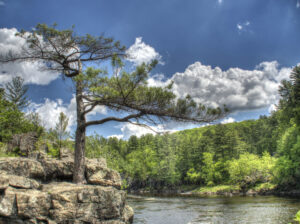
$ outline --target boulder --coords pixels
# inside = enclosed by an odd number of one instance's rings
[[[134,212],[134,211],[130,206],[126,205],[125,205],[123,213],[123,221],[126,223],[131,223],[133,222]]]
[[[106,186],[113,186],[119,189],[121,188],[122,183],[120,174],[114,170],[110,169],[106,167],[106,163],[100,160],[88,160],[86,164],[86,173],[87,181],[90,185],[91,184]]]

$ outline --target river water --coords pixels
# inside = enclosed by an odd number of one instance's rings
[[[300,210],[300,199],[270,196],[242,197],[211,197],[207,198],[185,197],[149,197],[129,196],[127,200],[130,205],[134,208],[135,213],[134,220],[134,224],[204,224],[225,224],[229,223],[236,224],[268,224],[285,223],[283,224],[294,223],[293,219],[298,210]]]

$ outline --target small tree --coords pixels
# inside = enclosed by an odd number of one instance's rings
[[[17,106],[19,110],[21,110],[28,106],[29,104],[27,97],[25,96],[28,89],[28,86],[25,86],[24,83],[24,79],[18,76],[16,77],[14,77],[11,82],[8,82],[5,86],[6,91],[5,95],[7,100],[13,103]]]
[[[59,116],[58,122],[56,123],[55,132],[57,137],[59,152],[59,158],[61,158],[61,152],[62,144],[63,140],[64,140],[69,136],[69,132],[67,132],[68,121],[70,120],[68,118],[62,111]]]
[[[5,141],[4,142],[9,140],[13,134],[20,133],[23,131],[23,127],[22,123],[23,119],[23,115],[21,111],[19,111],[15,104],[12,103],[6,100],[4,96],[4,90],[0,88],[0,140],[1,142]]]
[[[45,63],[45,69],[61,72],[66,77],[73,79],[76,87],[77,119],[77,124],[75,142],[75,151],[73,181],[76,183],[85,183],[85,136],[86,128],[90,126],[103,124],[110,121],[127,122],[138,125],[145,126],[145,122],[156,123],[160,121],[174,120],[179,121],[204,122],[210,122],[224,115],[224,111],[219,108],[213,109],[197,104],[188,96],[184,99],[177,99],[175,95],[171,91],[171,84],[165,88],[147,86],[147,77],[158,61],[154,61],[150,64],[143,64],[137,67],[135,71],[131,73],[123,71],[110,75],[104,70],[89,68],[83,71],[83,66],[88,64],[99,63],[108,59],[112,60],[112,64],[119,72],[122,67],[121,58],[125,56],[125,47],[122,47],[119,42],[102,36],[94,37],[90,35],[82,36],[76,36],[72,30],[64,30],[60,31],[53,27],[49,27],[43,24],[38,24],[35,30],[30,32],[23,31],[17,34],[26,41],[27,45],[22,48],[21,52],[10,52],[4,55],[0,55],[0,62],[6,63],[18,61],[40,61]],[[98,106],[105,106],[109,109],[120,112],[120,116],[109,116],[105,118],[90,121],[86,121],[86,115]]]

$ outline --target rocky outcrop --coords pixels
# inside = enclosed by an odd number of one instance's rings
[[[11,141],[9,142],[8,147],[8,152],[14,152],[16,149],[19,155],[27,157],[30,153],[31,152],[35,150],[35,145],[38,139],[37,136],[38,135],[34,132],[30,132],[26,133],[13,135],[13,137]]]
[[[121,179],[119,173],[111,169],[107,168],[105,160],[101,159],[91,159],[86,161],[86,171],[87,185],[75,185],[65,180],[71,180],[73,167],[73,160],[68,157],[62,160],[58,160],[50,158],[43,154],[36,155],[36,159],[24,158],[0,158],[0,224],[9,223],[32,224],[43,223],[53,224],[57,223],[66,224],[76,223],[106,224],[120,224],[131,223],[133,218],[133,210],[125,203],[126,195],[124,191],[119,190],[121,186]]]

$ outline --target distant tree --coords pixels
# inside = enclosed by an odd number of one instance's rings
[[[24,113],[21,112],[14,103],[8,101],[5,97],[4,90],[0,88],[0,142],[5,142],[9,141],[14,134],[27,133],[25,132],[33,131],[33,127],[32,123],[25,118]]]
[[[171,84],[165,88],[157,87],[148,87],[147,82],[148,76],[150,72],[156,65],[157,61],[147,64],[143,64],[137,67],[135,71],[131,73],[121,71],[122,67],[121,57],[125,57],[125,47],[122,47],[119,42],[102,36],[94,37],[90,35],[82,36],[76,36],[73,30],[58,30],[54,27],[49,27],[43,24],[38,24],[35,30],[30,32],[23,31],[17,34],[26,41],[27,45],[22,48],[20,52],[10,52],[5,55],[0,55],[0,62],[5,63],[19,61],[40,61],[45,63],[45,69],[61,72],[64,76],[74,80],[76,88],[77,118],[77,123],[75,143],[75,151],[73,181],[76,183],[85,183],[85,138],[86,128],[93,125],[99,125],[111,121],[124,122],[128,122],[136,125],[145,126],[145,122],[155,123],[168,120],[197,122],[210,122],[223,116],[224,112],[221,108],[214,109],[208,108],[203,105],[198,105],[188,96],[184,99],[177,99],[171,90]],[[120,112],[120,116],[109,116],[98,120],[86,121],[86,115],[98,106],[105,106],[109,109]],[[109,74],[104,70],[90,68],[83,70],[83,66],[92,65],[102,62],[109,59],[112,60],[113,70],[118,71],[114,74]]]
[[[59,152],[59,158],[61,158],[61,152],[62,144],[63,140],[64,140],[69,136],[69,132],[67,130],[68,122],[69,120],[67,116],[62,112],[61,112],[59,116],[58,122],[56,123],[55,132],[57,137]]]
[[[13,103],[17,106],[19,110],[21,110],[28,106],[29,104],[28,100],[26,96],[26,93],[28,89],[28,86],[25,86],[24,83],[24,79],[18,76],[16,77],[14,77],[11,82],[8,82],[5,86],[6,91],[5,95],[8,101],[12,102]]]
[[[45,129],[43,125],[43,123],[38,113],[32,112],[27,114],[26,114],[25,118],[27,118],[25,119],[29,121],[28,122],[32,124],[32,131],[36,132],[38,136],[40,136],[44,133]]]

